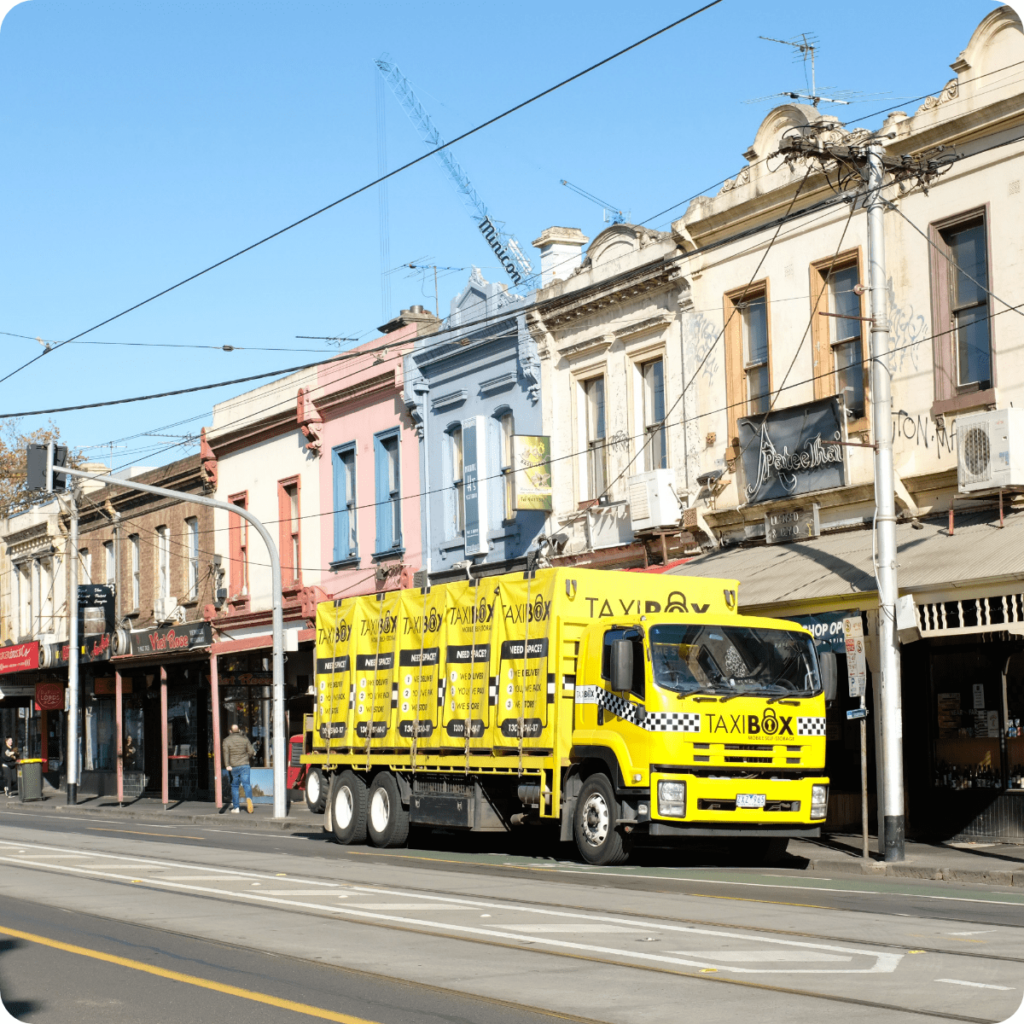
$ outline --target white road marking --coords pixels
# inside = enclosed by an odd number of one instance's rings
[[[498,925],[493,928],[483,928],[360,910],[349,904],[338,906],[283,899],[247,890],[230,890],[161,880],[158,876],[142,879],[145,883],[182,891],[255,900],[281,907],[339,914],[352,918],[430,929],[440,933],[474,935],[524,942],[523,935]],[[642,922],[647,930],[705,936],[743,941],[756,941],[785,947],[846,953],[875,959],[873,965],[865,968],[781,969],[741,967],[725,968],[738,973],[844,973],[892,973],[903,959],[903,953],[882,953],[826,944],[751,936],[716,930],[654,922]],[[639,921],[554,910],[508,903],[502,904],[433,895],[424,895],[380,887],[350,886],[350,890],[379,896],[388,895],[416,899],[415,908],[424,909],[428,901],[468,908],[483,908],[534,914],[635,929]],[[633,960],[649,961],[680,966],[704,967],[706,963],[685,958],[535,936],[530,941],[537,944]],[[42,869],[117,881],[135,881],[132,876],[68,865],[36,865]],[[96,860],[123,861],[117,854],[96,853]],[[193,865],[162,860],[153,862],[157,866],[188,867]],[[0,856],[0,862],[15,859]],[[0,841],[0,846],[16,845]]]
[[[850,962],[852,957],[812,951],[788,950],[756,950],[752,951],[732,950],[721,951],[715,950],[693,951],[676,951],[671,952],[694,957],[699,957],[713,964],[721,962],[784,962],[792,961],[809,962]]]
[[[988,930],[966,931],[958,931],[945,933],[951,936],[967,936],[990,933],[994,932],[997,929],[986,929]]]
[[[1015,991],[1013,987],[999,985],[982,983],[963,980],[943,978],[935,979],[938,982],[971,987],[994,990],[1005,991]]]
[[[559,923],[506,924],[499,926],[505,929],[532,934],[549,933],[574,933],[643,934],[644,929],[597,923],[565,922]]]

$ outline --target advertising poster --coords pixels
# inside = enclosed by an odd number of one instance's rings
[[[549,436],[515,435],[512,439],[512,453],[514,506],[515,510],[530,510],[551,511],[553,507],[550,460],[551,456],[551,441]]]

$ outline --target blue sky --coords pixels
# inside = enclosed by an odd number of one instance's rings
[[[202,2],[30,0],[12,9],[0,27],[0,330],[61,341],[377,177],[378,123],[374,59],[386,51],[405,73],[445,139],[454,136],[686,13],[700,4],[569,2],[514,16],[508,5],[465,3]],[[489,207],[526,246],[551,224],[578,226],[592,238],[602,227],[602,211],[560,185],[563,177],[620,207],[637,223],[735,173],[771,102],[744,102],[779,91],[804,88],[804,73],[787,48],[757,39],[812,33],[819,39],[818,87],[883,95],[829,111],[850,119],[901,104],[901,98],[939,91],[975,26],[995,5],[983,0],[942,5],[865,0],[856,7],[728,1],[458,145],[455,154]],[[0,413],[110,399],[207,383],[309,362],[333,349],[295,335],[370,336],[383,321],[378,195],[374,189],[87,337],[89,341],[240,346],[237,351],[69,344],[0,385]],[[468,269],[441,278],[442,313],[475,262],[490,279],[503,274],[434,159],[393,178],[388,187],[391,267],[415,260]],[[87,451],[119,465],[163,463],[197,449],[176,443],[209,421],[211,404],[247,388],[234,386],[183,397],[54,416],[65,439],[78,448],[114,442],[125,447]],[[424,152],[417,132],[387,91],[384,134],[390,168]],[[390,275],[391,313],[416,302],[433,307],[433,284],[400,270]],[[0,335],[0,377],[42,350],[37,342]],[[683,207],[651,225],[665,229]]]

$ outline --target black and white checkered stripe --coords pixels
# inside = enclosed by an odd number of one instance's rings
[[[356,697],[356,684],[353,682],[350,686],[349,702],[348,706],[350,711],[354,709],[355,705]]]
[[[498,686],[497,677],[491,676],[489,677],[488,690],[488,702],[489,706],[494,707],[497,705],[498,695]]]
[[[647,713],[642,721],[637,721],[639,705],[612,693],[599,686],[576,686],[575,693],[576,704],[596,704],[613,714],[647,731],[658,732],[678,732],[699,733],[701,728],[701,713],[687,712],[680,713],[666,712],[657,712]]]
[[[549,673],[547,677],[547,704],[554,704],[556,691],[555,688],[555,677],[553,673]]]
[[[397,682],[393,682],[391,697],[391,705],[392,709],[397,708],[399,700],[399,687]]]
[[[797,735],[806,736],[822,736],[826,735],[826,719],[823,717],[797,717]]]
[[[444,706],[447,684],[447,675],[443,674],[440,677],[437,692],[437,704],[438,708],[443,708]]]

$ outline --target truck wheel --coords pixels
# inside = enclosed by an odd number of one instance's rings
[[[323,812],[326,804],[327,794],[327,786],[325,778],[319,767],[311,766],[307,774],[305,786],[305,799],[308,809],[313,813],[318,814]]]
[[[346,770],[336,778],[331,793],[332,829],[338,842],[345,845],[361,843],[365,842],[367,834],[367,790],[365,782],[351,770]]]
[[[624,863],[629,857],[629,843],[615,826],[618,804],[610,780],[604,774],[595,774],[584,782],[577,799],[573,822],[576,845],[583,859],[590,864],[606,866]]]
[[[398,846],[406,842],[409,832],[409,811],[402,806],[400,793],[394,776],[388,772],[380,772],[374,779],[369,792],[367,827],[370,840],[375,846],[382,847]]]

